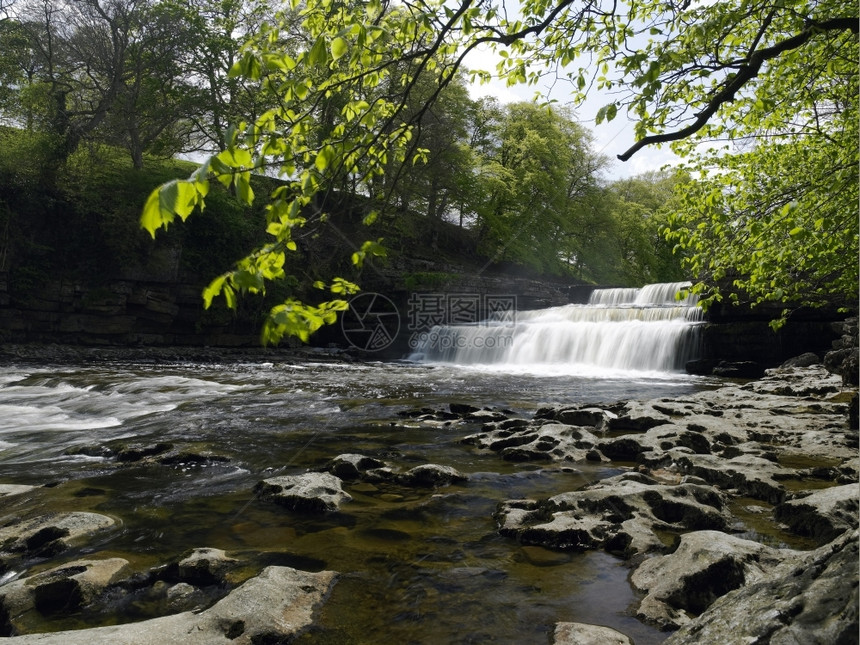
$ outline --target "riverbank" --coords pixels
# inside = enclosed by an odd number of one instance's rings
[[[75,489],[75,509],[65,511],[45,500],[66,495],[74,482],[1,481],[0,598],[4,635],[86,626],[86,616],[112,615],[115,623],[146,615],[148,621],[8,639],[16,643],[185,643],[189,629],[204,643],[280,642],[326,643],[340,638],[319,619],[337,599],[338,586],[354,585],[354,574],[340,576],[324,562],[288,555],[300,524],[333,523],[334,529],[309,535],[346,535],[374,496],[388,505],[372,537],[395,548],[410,536],[389,526],[394,519],[425,522],[430,505],[456,514],[469,488],[488,478],[487,464],[498,463],[497,470],[532,477],[551,471],[571,486],[546,497],[508,498],[498,489],[493,546],[537,563],[546,585],[571,554],[605,552],[622,563],[637,594],[629,613],[666,631],[667,643],[742,643],[768,635],[805,643],[856,643],[858,450],[857,431],[847,424],[848,400],[856,390],[819,366],[776,370],[760,381],[730,382],[689,394],[607,404],[550,405],[527,414],[452,402],[444,407],[393,406],[395,418],[379,419],[404,434],[443,432],[481,463],[481,472],[468,469],[469,460],[433,463],[421,455],[396,456],[383,444],[370,441],[357,453],[333,453],[305,471],[259,473],[254,496],[243,504],[282,508],[294,530],[273,526],[256,529],[253,543],[266,557],[204,543],[169,557],[135,559],[116,545],[116,537],[129,529],[128,518],[105,506],[91,480]],[[154,440],[125,449],[96,441],[78,447],[80,457],[108,469],[172,468],[182,464],[215,469],[235,456],[226,447],[176,445]],[[610,632],[562,621],[553,627],[555,643],[606,642]],[[440,564],[458,583],[496,589],[500,571]],[[463,537],[462,550],[478,548]],[[588,473],[604,472],[595,482]]]

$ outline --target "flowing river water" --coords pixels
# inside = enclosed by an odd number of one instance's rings
[[[631,636],[638,645],[661,642],[666,635],[635,620],[630,609],[636,598],[624,562],[603,552],[569,553],[522,546],[498,534],[492,512],[506,499],[547,497],[620,472],[625,464],[538,465],[508,462],[459,441],[480,427],[414,421],[398,413],[419,408],[446,409],[449,402],[495,407],[530,417],[539,406],[679,396],[714,384],[676,371],[605,368],[569,363],[452,364],[440,362],[348,363],[321,356],[320,360],[213,364],[124,362],[50,365],[6,365],[0,377],[0,483],[47,485],[24,498],[0,502],[0,521],[56,510],[89,510],[118,518],[120,527],[68,553],[68,560],[87,554],[125,557],[139,571],[172,561],[194,547],[222,548],[253,571],[274,563],[310,570],[332,569],[343,574],[319,616],[318,627],[302,637],[302,643],[548,643],[555,622],[572,621],[609,625]],[[252,489],[261,479],[316,469],[340,453],[365,453],[404,470],[423,463],[447,464],[470,476],[467,482],[433,490],[414,490],[392,485],[359,483],[344,485],[354,500],[335,513],[309,517],[257,499]],[[142,599],[118,600],[112,611],[98,616],[81,615],[45,622],[46,631],[144,619],[158,612]],[[120,463],[99,451],[152,446],[167,442],[182,453],[216,455],[224,461],[178,460],[172,463]]]

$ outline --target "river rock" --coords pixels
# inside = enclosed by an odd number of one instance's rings
[[[675,424],[662,424],[651,428],[643,433],[622,435],[611,439],[603,440],[598,443],[598,448],[608,459],[627,461],[635,461],[644,453],[661,453],[676,447],[685,447],[698,454],[711,454],[711,444],[703,434]]]
[[[652,456],[647,452],[642,463],[649,468],[661,468],[674,471],[684,475],[696,476],[715,486],[727,491],[777,504],[783,501],[786,493],[784,486],[777,480],[791,478],[794,474],[793,470],[783,468],[769,460],[754,456],[742,455],[729,459],[714,455],[695,454],[685,448],[676,448]]]
[[[352,500],[351,496],[344,491],[340,479],[329,473],[310,472],[305,474],[278,477],[267,479],[258,483],[254,490],[261,499],[274,501],[296,511],[319,513],[338,510],[342,504]]]
[[[789,529],[796,533],[814,538],[820,545],[828,543],[844,532],[858,527],[858,499],[860,499],[860,487],[857,483],[824,489],[809,493],[800,493],[796,497],[776,506],[774,510],[775,519],[787,525]]]
[[[324,600],[332,587],[336,574],[330,571],[315,573],[300,571],[288,567],[272,566],[265,569],[257,576],[249,580],[203,612],[186,612],[135,623],[78,630],[20,636],[6,639],[10,645],[91,645],[95,643],[109,643],[113,645],[253,645],[265,643],[291,642],[312,624],[314,613]]]
[[[553,637],[553,645],[633,645],[632,641],[625,635],[608,627],[582,623],[565,622],[556,624]]]
[[[433,488],[452,484],[467,481],[468,477],[464,475],[452,467],[433,464],[423,464],[396,476],[396,482],[401,485],[408,486]]]
[[[7,497],[10,497],[23,494],[33,490],[37,487],[28,485],[8,484],[0,484],[0,499]]]
[[[515,538],[521,543],[566,550],[581,550],[601,548],[624,557],[667,549],[654,530],[677,532],[685,530],[726,529],[729,520],[725,497],[709,487],[693,484],[663,485],[640,473],[627,473],[585,486],[581,490],[557,495],[543,501],[531,500],[510,500],[501,504],[495,515],[501,533]]]
[[[565,408],[558,411],[555,417],[561,423],[574,426],[587,426],[595,428],[599,432],[608,428],[612,421],[617,419],[618,415],[613,412],[597,407],[591,407],[579,408]]]
[[[100,514],[88,512],[73,512],[69,513],[52,513],[0,527],[0,563],[7,560],[9,556],[28,557],[50,557],[68,548],[70,543],[88,535],[111,528],[117,523],[114,519]]]
[[[600,439],[591,432],[594,428],[579,427],[560,423],[540,421],[522,426],[512,427],[503,423],[497,426],[487,425],[482,432],[464,437],[461,442],[499,453],[506,461],[569,461],[573,462],[590,461],[600,461],[604,459],[595,448]]]
[[[327,463],[324,469],[340,479],[349,481],[361,478],[364,473],[371,469],[380,468],[385,466],[384,462],[374,458],[359,454],[349,453],[338,455]]]
[[[769,643],[773,645],[832,645],[857,643],[858,639],[858,532],[853,531],[844,534],[836,540],[813,551],[790,557],[759,579],[729,593],[718,599],[700,616],[683,626],[665,641],[663,645],[699,645],[705,643]]]
[[[829,372],[822,364],[806,367],[791,367],[770,369],[766,371],[764,378],[746,384],[741,388],[761,394],[775,394],[783,396],[802,397],[814,396],[818,397],[839,392],[842,388],[842,380],[840,376]]]
[[[187,556],[177,563],[178,576],[180,580],[196,585],[203,585],[216,584],[222,581],[225,573],[239,561],[228,556],[225,551],[215,548],[196,548]]]
[[[785,553],[756,542],[739,538],[717,531],[695,531],[681,536],[678,548],[671,554],[653,557],[642,562],[631,576],[631,582],[638,590],[648,592],[641,602],[637,613],[637,617],[665,629],[676,629],[704,611],[717,598],[732,590],[762,578],[767,572],[785,559]]]
[[[781,368],[802,367],[808,367],[820,364],[821,360],[817,354],[811,352],[807,352],[787,360],[780,366]]]
[[[74,612],[90,602],[110,584],[115,581],[128,565],[128,561],[120,558],[97,560],[81,560],[67,563],[29,577],[16,579],[0,587],[0,615],[4,618],[5,624],[0,624],[0,633],[5,634],[28,631],[28,622],[31,612],[47,615],[63,612]]]

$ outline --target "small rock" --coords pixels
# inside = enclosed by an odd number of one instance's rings
[[[224,550],[213,548],[195,548],[193,552],[178,563],[178,575],[181,580],[194,584],[203,585],[217,584],[222,581],[225,573],[229,568],[239,561],[228,556]]]
[[[602,626],[581,623],[565,622],[556,624],[553,639],[553,645],[633,645],[632,641],[625,635],[611,628]]]
[[[10,484],[0,484],[0,498],[15,496],[29,492],[35,489],[35,486]]]
[[[350,453],[339,455],[328,462],[324,469],[342,480],[352,480],[359,479],[368,469],[380,468],[385,466],[384,462],[374,458],[359,454]]]
[[[815,354],[811,352],[807,352],[787,360],[781,365],[782,368],[797,367],[808,367],[814,365],[820,364],[821,362],[820,358]]]
[[[340,479],[328,473],[307,473],[299,475],[284,476],[267,479],[258,483],[254,490],[263,500],[272,500],[293,510],[315,513],[325,512],[338,510],[342,504],[353,499],[342,488]]]
[[[449,485],[453,483],[463,482],[469,479],[452,467],[433,464],[423,464],[396,476],[397,483],[407,486],[428,487],[436,487]]]

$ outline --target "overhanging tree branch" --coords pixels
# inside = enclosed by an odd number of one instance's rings
[[[820,22],[810,21],[803,31],[770,47],[752,52],[748,57],[746,64],[740,66],[737,73],[729,79],[723,89],[714,96],[698,114],[694,122],[688,126],[674,132],[645,136],[618,157],[621,161],[627,161],[639,150],[649,145],[681,140],[691,136],[704,127],[722,105],[733,101],[736,95],[748,82],[757,77],[764,63],[779,56],[784,53],[801,47],[818,34],[825,31],[850,31],[857,35],[860,24],[860,17],[840,17]]]

